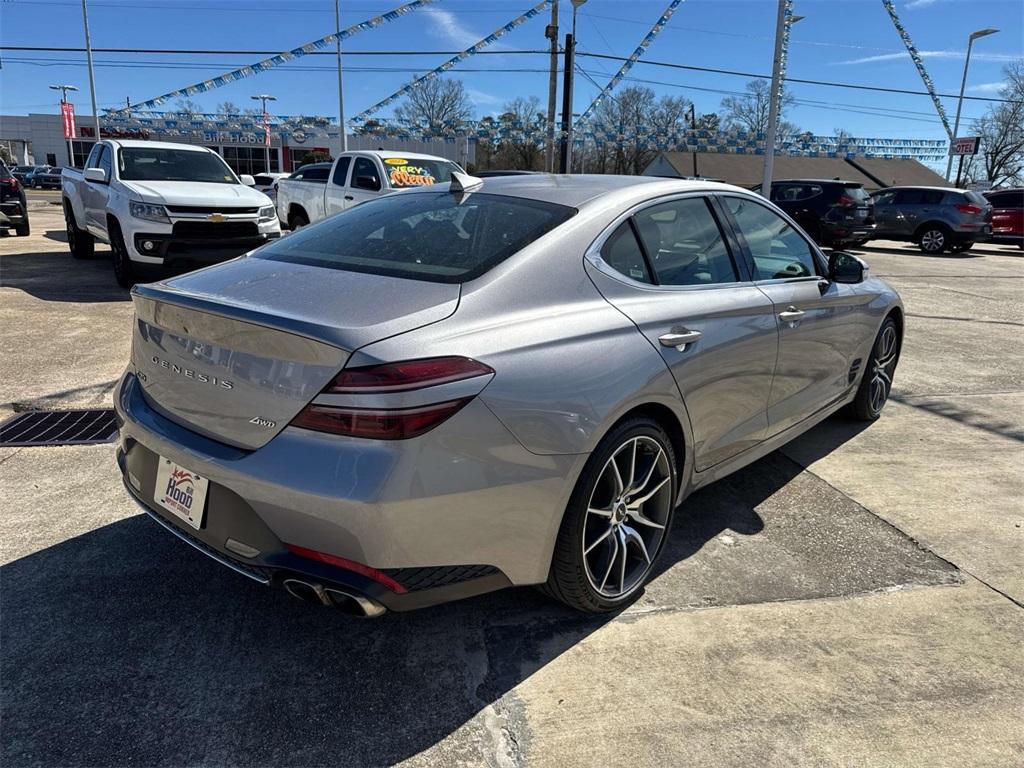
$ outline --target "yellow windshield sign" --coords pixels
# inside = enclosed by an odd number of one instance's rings
[[[385,158],[383,163],[390,165],[397,165],[399,166],[408,164],[408,160],[400,158]]]

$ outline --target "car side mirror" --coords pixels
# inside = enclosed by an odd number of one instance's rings
[[[255,186],[255,180],[253,176],[248,174],[242,174],[238,177],[240,181],[243,185],[251,187]]]
[[[855,284],[863,282],[868,271],[868,265],[862,260],[852,254],[840,251],[834,251],[829,258],[829,278],[833,283],[850,284]]]
[[[101,183],[107,183],[106,171],[101,168],[87,168],[84,172],[84,177],[86,181]]]
[[[380,183],[378,179],[372,176],[361,175],[354,178],[354,186],[359,189],[374,191],[380,191]]]

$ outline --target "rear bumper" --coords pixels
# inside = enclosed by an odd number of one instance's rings
[[[215,557],[259,580],[276,585],[297,577],[360,592],[392,610],[407,610],[515,585],[545,581],[554,541],[572,483],[586,456],[535,456],[521,447],[479,399],[472,402],[450,420],[422,437],[393,443],[323,435],[288,427],[262,448],[248,452],[207,439],[162,416],[149,406],[133,374],[123,376],[114,401],[122,427],[117,459],[128,491],[147,511]],[[203,526],[196,531],[154,503],[156,472],[161,456],[201,474],[210,481]],[[287,545],[322,552],[373,568],[399,584],[404,591],[396,591],[365,575],[291,553]],[[227,547],[229,538],[258,552],[245,558]]]

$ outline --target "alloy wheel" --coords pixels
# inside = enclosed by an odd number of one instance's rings
[[[888,397],[891,388],[897,353],[897,334],[894,325],[888,325],[883,330],[878,342],[872,365],[869,402],[871,409],[877,413],[882,409]]]
[[[925,231],[921,238],[921,246],[924,251],[930,253],[940,252],[945,247],[946,241],[945,233],[942,230],[936,229]]]
[[[583,559],[588,580],[592,588],[604,598],[621,598],[636,590],[643,584],[663,541],[673,505],[672,469],[666,452],[655,439],[644,435],[627,439],[609,458],[598,477],[587,507],[582,538]]]

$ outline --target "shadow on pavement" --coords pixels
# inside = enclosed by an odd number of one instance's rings
[[[130,301],[129,291],[119,287],[115,281],[109,253],[99,251],[94,259],[75,261],[65,249],[30,254],[8,254],[1,257],[3,280],[4,287],[15,288],[43,301],[87,302]]]
[[[212,562],[138,514],[52,546],[0,567],[3,586],[2,663],[4,720],[3,753],[7,765],[148,765],[325,766],[390,764],[415,755],[445,739],[444,760],[478,765],[502,739],[502,728],[528,741],[528,723],[514,687],[614,618],[575,614],[528,588],[512,589],[461,602],[369,621],[354,620],[254,584]],[[656,576],[644,594],[619,620],[636,620],[643,612],[869,592],[908,583],[954,583],[957,572],[777,452],[689,498],[680,510]],[[819,436],[820,451],[830,451],[856,433],[834,425]]]

